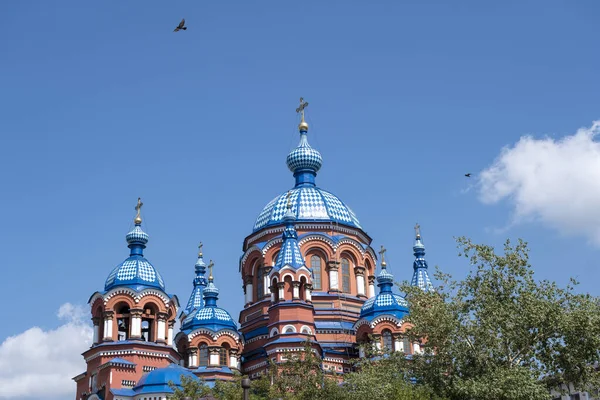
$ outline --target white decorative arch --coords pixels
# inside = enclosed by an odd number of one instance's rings
[[[267,251],[276,244],[284,242],[282,237],[277,237],[268,241],[263,248],[262,251],[263,256],[266,255]]]
[[[297,333],[297,331],[295,326],[290,324],[283,327],[282,332],[283,334],[292,333]],[[292,332],[287,332],[290,328],[294,331]]]
[[[270,332],[269,337],[273,337],[280,334],[279,333],[279,332],[277,328],[272,328]]]
[[[245,253],[243,255],[240,261],[240,269],[243,266],[251,254],[252,253],[255,251],[257,251],[261,256],[262,254],[261,249],[257,246],[256,245],[252,245],[251,247],[247,249]]]
[[[372,329],[373,328],[380,323],[385,322],[390,322],[394,324],[399,327],[401,326],[404,321],[403,319],[400,319],[392,315],[388,314],[384,314],[379,316],[371,321],[370,325]]]
[[[313,334],[311,329],[310,328],[309,326],[303,325],[301,328],[300,332],[304,334],[312,335]]]
[[[353,328],[354,330],[358,330],[359,327],[366,324],[369,324],[369,321],[365,319],[360,319],[354,324]]]
[[[319,241],[327,244],[332,250],[334,249],[336,245],[334,241],[329,238],[328,236],[321,234],[309,234],[301,239],[297,244],[301,247],[305,244],[312,241]],[[311,251],[311,248],[307,249]],[[322,250],[322,249],[317,248],[317,249]]]
[[[365,250],[361,244],[355,240],[347,237],[346,238],[342,238],[337,244],[336,249],[339,249],[341,245],[346,244],[348,244],[356,248],[362,256],[364,256]]]
[[[293,282],[295,279],[295,275],[292,273],[288,272],[281,276],[281,280],[282,282],[286,280],[284,279],[289,276],[292,280]],[[281,273],[284,269],[281,269],[283,270],[279,272]]]

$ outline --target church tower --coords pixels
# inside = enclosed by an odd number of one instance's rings
[[[347,372],[350,366],[348,360],[356,356],[354,325],[359,318],[362,305],[370,297],[375,296],[374,272],[376,256],[370,245],[372,240],[363,229],[353,211],[335,195],[317,186],[316,177],[323,163],[322,155],[310,146],[308,139],[309,126],[303,117],[307,104],[302,98],[297,111],[301,115],[299,145],[287,155],[287,165],[295,179],[295,186],[271,200],[258,215],[252,233],[244,239],[240,268],[245,294],[245,304],[239,320],[245,343],[242,359],[242,370],[252,378],[266,368],[268,360],[280,362],[286,350],[302,348],[302,342],[309,340],[325,361],[324,368],[339,373]]]
[[[142,202],[138,198],[137,214],[134,220],[134,228],[125,236],[130,252],[128,257],[114,268],[106,280],[103,292],[95,292],[89,300],[93,324],[93,344],[83,355],[87,365],[86,371],[74,378],[77,385],[76,399],[87,400],[111,400],[132,394],[132,389],[145,373],[179,362],[180,356],[172,346],[173,340],[173,326],[177,315],[178,301],[176,296],[169,295],[166,291],[164,282],[158,270],[143,256],[149,237],[141,228],[142,221],[141,214]]]

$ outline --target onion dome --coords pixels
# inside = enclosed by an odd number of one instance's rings
[[[195,265],[195,273],[196,275],[193,282],[193,289],[183,313],[187,315],[191,312],[196,308],[204,306],[203,291],[207,284],[206,279],[204,275],[206,271],[206,264],[204,263],[202,249],[203,246],[201,242],[198,247],[199,247],[198,257],[197,261]]]
[[[213,262],[211,261],[208,265],[209,271],[208,285],[203,289],[204,302],[204,306],[195,309],[184,319],[181,330],[188,333],[194,330],[202,328],[208,329],[215,332],[225,329],[233,330],[237,332],[237,325],[229,313],[225,310],[217,306],[217,301],[219,292],[218,288],[214,285],[212,273]]]
[[[303,257],[297,242],[298,236],[296,231],[294,225],[296,219],[294,214],[291,209],[291,203],[288,204],[288,209],[283,219],[286,225],[285,229],[282,236],[283,238],[283,242],[281,248],[274,266],[275,270],[280,270],[285,267],[290,267],[295,270],[305,265]]]
[[[370,321],[376,317],[382,315],[392,315],[400,320],[409,313],[408,307],[408,303],[405,298],[397,294],[393,293],[392,289],[394,284],[394,278],[392,274],[387,271],[387,265],[385,261],[384,254],[386,250],[382,247],[380,252],[381,256],[381,271],[377,277],[378,285],[380,289],[379,294],[367,300],[363,305],[361,309],[360,318],[364,318]]]
[[[165,291],[165,285],[162,277],[152,264],[143,256],[143,252],[149,239],[148,234],[143,231],[141,227],[142,220],[140,216],[140,209],[143,204],[138,198],[138,204],[135,209],[139,212],[134,220],[135,226],[126,236],[126,240],[130,251],[129,257],[115,267],[111,272],[105,282],[105,292],[117,287],[129,287],[137,291],[149,288],[156,288]]]
[[[322,166],[322,157],[319,151],[312,148],[308,142],[307,135],[307,126],[305,130],[300,130],[300,141],[298,146],[288,154],[286,162],[288,167],[294,174],[294,176],[305,173],[315,176]]]
[[[422,242],[419,223],[415,227],[416,234],[415,243],[413,248],[415,259],[413,266],[414,271],[411,283],[412,286],[416,286],[425,291],[435,291],[435,290],[428,274],[428,265],[425,259],[425,247]]]
[[[308,125],[304,120],[304,108],[309,104],[302,101],[296,112],[302,112],[302,121],[299,126],[300,136],[300,144],[287,155],[287,167],[293,172],[295,179],[295,188],[291,190],[292,210],[298,222],[332,222],[349,226],[355,228],[362,229],[354,212],[335,195],[316,186],[315,181],[316,176],[322,165],[322,157],[320,153],[309,145],[307,136]],[[283,221],[283,217],[286,212],[287,197],[288,191],[271,200],[262,210],[255,222],[254,232],[269,226],[280,225]]]

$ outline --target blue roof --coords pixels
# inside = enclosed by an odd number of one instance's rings
[[[135,224],[135,228],[126,235],[128,246],[131,249],[129,257],[113,269],[106,280],[105,285],[105,292],[117,287],[128,287],[138,291],[148,288],[156,288],[165,291],[165,285],[162,277],[152,264],[143,256],[143,251],[150,237],[141,229],[140,222]]]
[[[137,384],[132,390],[136,395],[140,394],[165,392],[172,393],[173,391],[168,385],[170,381],[177,386],[181,387],[181,376],[185,376],[197,380],[199,379],[190,371],[176,364],[170,364],[169,366],[156,369],[142,376],[142,377]]]
[[[298,236],[294,226],[295,218],[289,207],[284,217],[284,222],[286,223],[286,227],[283,233],[283,242],[274,267],[277,271],[285,267],[290,267],[294,269],[298,269],[305,265],[304,262],[304,258],[300,250],[297,240]]]
[[[120,358],[114,358],[109,361],[108,362],[108,363],[119,364],[134,366],[136,365],[136,364],[130,361]]]
[[[268,333],[268,327],[264,326],[263,326],[250,331],[244,334],[244,338],[246,341],[255,337],[262,335],[267,335]]]
[[[315,321],[315,325],[316,329],[321,330],[353,330],[353,323],[345,321]]]
[[[204,307],[196,309],[183,320],[182,327],[182,331],[188,333],[196,329],[205,328],[217,332],[223,329],[230,329],[236,331],[238,328],[236,323],[227,311],[217,306],[204,306]]]

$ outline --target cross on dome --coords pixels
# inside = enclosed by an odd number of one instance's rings
[[[386,250],[382,244],[379,253],[381,256],[381,266],[384,270],[386,268],[387,264],[385,260],[385,253],[387,250],[387,248]]]
[[[139,196],[138,199],[135,209],[137,212],[134,222],[136,225],[140,225],[142,223],[141,214],[141,209],[143,205]]]
[[[300,105],[296,110],[296,112],[301,114],[301,121],[299,125],[299,130],[302,132],[306,132],[308,129],[308,125],[305,120],[305,108],[309,105],[307,104],[309,103],[304,101],[303,97],[300,97]]]

